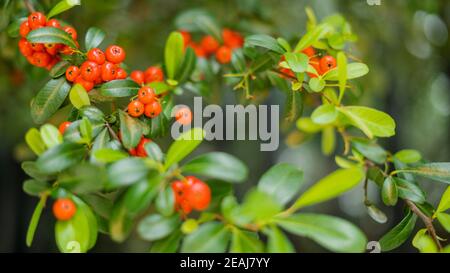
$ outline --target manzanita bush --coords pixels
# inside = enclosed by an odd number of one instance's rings
[[[12,37],[19,37],[19,50],[32,65],[49,69],[50,80],[37,93],[31,104],[31,116],[40,127],[30,129],[24,138],[37,157],[36,161],[23,162],[22,168],[31,177],[23,186],[26,193],[40,198],[30,223],[26,241],[31,246],[41,213],[51,199],[55,200],[52,206],[56,221],[54,233],[60,252],[86,252],[95,246],[98,232],[106,234],[114,241],[123,242],[135,229],[143,240],[151,241],[151,252],[295,252],[285,232],[309,238],[328,250],[336,252],[364,252],[368,241],[364,233],[349,221],[329,215],[301,212],[303,208],[334,198],[364,182],[364,203],[370,216],[377,222],[385,223],[387,219],[384,213],[367,198],[368,183],[376,183],[385,206],[393,206],[400,202],[404,204],[404,219],[379,240],[382,251],[389,251],[401,246],[411,235],[418,219],[425,225],[414,237],[413,245],[422,252],[449,252],[450,248],[442,246],[444,234],[436,234],[434,226],[438,223],[450,232],[450,188],[446,190],[437,206],[427,202],[426,194],[417,182],[419,177],[450,184],[450,163],[431,163],[422,158],[420,152],[411,149],[391,152],[377,144],[377,139],[395,135],[395,122],[388,114],[369,107],[345,103],[353,87],[351,80],[367,75],[370,68],[348,52],[348,44],[357,39],[348,22],[340,15],[333,15],[318,22],[311,10],[307,8],[308,21],[305,34],[294,45],[282,38],[259,34],[242,35],[237,31],[223,28],[206,12],[197,9],[185,12],[175,19],[178,30],[171,33],[166,42],[163,65],[152,65],[145,71],[131,70],[125,64],[127,51],[119,45],[101,45],[106,33],[94,26],[83,36],[72,26],[53,17],[80,3],[74,0],[63,0],[46,14],[37,11],[25,0],[30,15],[12,22],[8,30]],[[323,154],[334,154],[336,135],[341,136],[345,149],[335,159],[339,169],[326,176],[299,195],[303,180],[303,171],[286,163],[277,164],[265,172],[255,186],[239,201],[233,194],[233,184],[245,182],[249,171],[239,159],[220,151],[203,154],[188,161],[184,159],[200,144],[205,133],[201,128],[194,128],[184,133],[163,152],[157,144],[159,138],[166,136],[172,123],[191,124],[192,114],[186,107],[172,116],[173,97],[185,91],[207,96],[208,87],[214,84],[232,85],[236,90],[242,90],[248,103],[254,102],[263,89],[280,90],[286,94],[284,121],[297,124],[297,129],[309,135],[321,134]],[[57,127],[46,122],[57,113],[68,113],[67,120]],[[302,116],[304,108],[312,111],[310,116]]]

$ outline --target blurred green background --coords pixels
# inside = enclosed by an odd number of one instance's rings
[[[392,115],[397,123],[397,135],[383,142],[388,149],[395,151],[405,148],[414,148],[420,150],[425,158],[434,161],[449,161],[450,139],[450,74],[448,30],[450,19],[450,1],[442,0],[381,1],[380,5],[369,5],[366,0],[341,1],[335,0],[225,0],[221,1],[205,0],[83,0],[82,5],[63,14],[60,18],[73,25],[82,37],[89,26],[97,26],[107,31],[107,44],[113,42],[123,46],[128,52],[126,63],[134,69],[142,69],[161,62],[164,43],[169,32],[175,29],[174,18],[182,12],[192,8],[202,8],[213,14],[221,24],[238,30],[244,34],[265,33],[281,36],[295,42],[305,31],[306,16],[303,9],[308,5],[312,7],[319,19],[337,12],[341,13],[348,19],[359,39],[351,48],[351,53],[369,65],[370,73],[357,82],[361,105],[373,106]],[[5,0],[0,0],[0,172],[1,176],[0,193],[0,252],[56,252],[53,234],[53,219],[50,210],[46,210],[37,231],[36,238],[31,248],[25,247],[25,235],[27,226],[37,199],[28,196],[20,189],[26,177],[20,169],[20,162],[31,157],[24,144],[23,137],[27,129],[34,126],[30,116],[29,101],[48,78],[45,70],[31,67],[19,53],[16,46],[18,39],[10,39],[5,30],[11,18],[5,12]],[[333,158],[324,156],[320,153],[320,139],[316,138],[296,147],[288,147],[283,142],[277,152],[259,152],[259,142],[228,141],[204,143],[198,152],[210,150],[221,150],[234,154],[246,162],[251,171],[250,182],[235,188],[239,197],[254,183],[267,168],[277,162],[290,162],[302,168],[305,172],[306,183],[311,184],[336,168]],[[387,224],[378,224],[369,217],[362,202],[362,188],[357,188],[338,199],[306,209],[339,216],[348,219],[362,228],[370,240],[377,240],[391,227],[401,220],[403,208],[401,204],[393,208],[384,207],[379,200],[378,189],[370,188],[371,199],[376,201],[389,218]],[[135,235],[123,244],[115,244],[102,234],[93,252],[147,252],[149,244],[141,240]],[[423,185],[428,193],[428,200],[435,205],[443,191],[445,185],[429,182]],[[324,252],[325,250],[308,240],[293,237],[298,252]],[[57,0],[32,1],[38,9],[47,11]],[[22,1],[12,0],[14,13],[18,17],[27,15],[27,11],[20,8]],[[282,92],[275,92],[265,104],[281,102]],[[396,251],[415,252],[409,241]],[[221,87],[220,93],[233,92],[230,87]]]

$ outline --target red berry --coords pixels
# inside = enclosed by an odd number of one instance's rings
[[[233,31],[229,29],[223,29],[222,33],[222,37],[225,45],[232,49],[242,47],[244,43],[244,38],[237,32]]]
[[[67,121],[63,122],[59,125],[59,132],[63,135],[68,127],[71,125],[71,122]]]
[[[32,56],[34,65],[40,67],[45,67],[49,64],[51,60],[51,56],[48,53],[44,52],[35,52]]]
[[[71,36],[74,41],[76,41],[78,36],[77,37],[77,32],[74,28],[70,26],[67,26],[62,29]]]
[[[64,54],[65,55],[72,55],[74,53],[74,49],[66,45],[64,45],[60,51],[60,53]]]
[[[40,12],[33,12],[29,15],[28,19],[29,27],[33,30],[46,25],[46,18],[44,14]]]
[[[320,68],[322,72],[323,73],[327,72],[327,71],[336,67],[336,59],[328,54],[320,59]]]
[[[44,44],[46,52],[51,55],[53,56],[57,55],[57,54],[59,50],[59,46],[57,44],[51,43],[49,44]]]
[[[191,207],[197,210],[203,210],[207,209],[210,203],[211,199],[211,191],[208,185],[199,179],[193,176],[186,177],[186,182],[188,185],[187,189],[185,193],[185,200],[189,203]]]
[[[133,117],[137,117],[141,116],[144,112],[144,104],[138,100],[132,100],[128,105],[128,113]]]
[[[132,71],[130,75],[130,78],[134,81],[140,85],[144,84],[145,79],[145,75],[143,71],[135,70],[137,71]]]
[[[51,70],[60,60],[60,58],[58,57],[53,57],[50,61],[48,65],[45,67],[47,70]]]
[[[132,148],[130,149],[129,150],[129,154],[132,156],[137,156],[137,153],[136,148]]]
[[[206,57],[207,54],[206,53],[202,47],[196,43],[195,42],[191,42],[188,46],[189,46],[193,49],[196,56],[199,57]]]
[[[117,79],[126,79],[128,75],[127,76],[127,72],[122,68],[121,67],[117,68],[116,80]]]
[[[66,73],[66,79],[71,82],[75,81],[80,74],[80,69],[76,66],[71,66],[67,68]]]
[[[148,68],[147,69],[144,73],[145,75],[145,83],[158,82],[162,81],[164,80],[164,76],[163,72],[161,68],[154,66],[152,66]]]
[[[145,115],[150,118],[154,118],[158,116],[161,113],[162,109],[161,105],[158,101],[154,101],[150,103],[145,105]]]
[[[31,48],[35,51],[39,52],[43,52],[45,51],[45,47],[44,44],[38,43],[31,43]]]
[[[53,205],[53,213],[57,220],[64,221],[69,220],[73,217],[76,212],[77,209],[73,201],[69,199],[65,198],[60,198],[56,200],[56,201]]]
[[[82,75],[81,74],[75,79],[74,83],[82,85],[84,89],[88,92],[92,90],[94,86],[94,83],[92,81],[88,81],[84,79]]]
[[[152,141],[151,140],[147,138],[143,137],[140,141],[136,149],[136,152],[137,156],[142,157],[146,157],[148,155],[145,149],[145,144],[146,144]]]
[[[117,69],[116,65],[110,62],[106,62],[102,65],[101,70],[101,76],[102,80],[106,82],[108,81],[115,80],[117,75]]]
[[[101,76],[101,70],[99,66],[95,62],[91,61],[85,61],[80,68],[80,72],[82,76],[86,81],[90,81],[93,82],[98,78]]]
[[[87,54],[87,57],[89,61],[92,61],[100,65],[101,65],[105,63],[106,57],[104,53],[101,49],[97,48],[92,48],[94,49],[89,50]]]
[[[20,52],[26,57],[32,56],[34,52],[34,51],[30,43],[24,38],[20,39],[18,44]]]
[[[205,52],[206,54],[210,54],[214,53],[218,49],[220,45],[218,41],[212,36],[210,35],[208,35],[204,37],[203,38],[201,41],[201,46]]]
[[[61,26],[60,22],[56,19],[51,19],[47,21],[46,25],[47,27],[51,27],[60,28]]]
[[[156,97],[154,89],[150,87],[146,86],[142,87],[141,87],[138,92],[138,99],[144,104],[148,104],[154,101],[155,101]]]
[[[25,38],[30,31],[32,29],[30,29],[28,20],[26,20],[22,22],[19,29],[19,33],[21,37]]]
[[[119,46],[115,45],[112,45],[108,47],[105,52],[106,56],[106,59],[110,62],[117,64],[120,63],[125,59],[126,55],[125,50]]]
[[[320,62],[319,58],[315,57],[314,57],[310,59],[309,64],[316,70],[317,74],[317,75],[313,73],[308,72],[307,74],[312,78],[316,78],[317,76],[322,74],[322,71],[319,62]]]
[[[222,64],[226,64],[230,62],[232,58],[232,51],[229,47],[225,46],[221,46],[216,52],[216,58],[218,62]]]
[[[313,47],[311,46],[308,47],[302,50],[302,53],[306,54],[307,56],[311,58],[312,57],[316,54],[316,53]]]
[[[188,107],[182,107],[176,112],[175,117],[176,121],[181,124],[183,125],[187,125],[191,123],[192,121],[192,113]]]
[[[183,39],[184,47],[185,47],[189,44],[191,40],[191,36],[190,33],[184,30],[181,30],[179,31],[183,37]]]

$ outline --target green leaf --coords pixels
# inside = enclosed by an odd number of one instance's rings
[[[392,206],[396,205],[398,198],[398,191],[397,186],[392,177],[387,177],[384,182],[382,188],[381,193],[382,199],[385,205]]]
[[[396,177],[392,177],[393,181],[396,183],[398,191],[398,196],[402,198],[407,199],[420,204],[424,203],[426,200],[424,193],[418,186],[413,183],[401,178]]]
[[[225,153],[219,152],[213,152],[211,153],[205,154],[197,157],[185,164],[182,168],[182,172],[191,173],[221,180],[223,181],[239,183],[245,181],[248,175],[248,170],[244,163],[235,157]]]
[[[29,195],[38,197],[42,195],[41,194],[50,189],[50,187],[48,183],[43,181],[30,179],[24,182],[22,187],[23,191]]]
[[[66,169],[80,162],[84,157],[87,151],[85,146],[75,143],[65,142],[48,150],[40,156],[36,163],[38,168],[43,172],[48,174],[57,173]]]
[[[334,127],[330,126],[326,126],[328,127],[323,128],[322,133],[322,139],[321,146],[323,154],[327,155],[331,155],[334,152],[336,144],[335,130]]]
[[[441,225],[443,226],[446,231],[450,233],[450,214],[440,212],[436,214],[436,216]]]
[[[353,149],[354,148],[365,157],[379,164],[384,164],[386,160],[387,156],[387,152],[379,145],[373,142],[367,141],[364,139],[354,139],[350,142],[352,142]]]
[[[433,240],[430,236],[426,234],[427,230],[428,229],[422,229],[417,232],[412,241],[413,246],[417,248],[421,253],[436,253],[439,251],[436,245]]]
[[[232,228],[232,236],[230,249],[230,253],[261,253],[263,250],[263,246],[262,242],[258,238],[257,233],[241,230],[238,228]]]
[[[337,55],[337,68],[338,72],[339,92],[339,101],[341,101],[344,95],[345,89],[346,89],[347,77],[347,60],[344,52],[340,51]]]
[[[45,152],[46,148],[46,146],[43,140],[39,131],[35,128],[30,128],[27,132],[25,136],[25,140],[27,144],[30,148],[36,155],[40,155]]]
[[[303,183],[303,171],[289,164],[285,163],[281,163],[272,167],[266,172],[263,175],[260,179],[258,183],[258,190],[259,190],[268,194],[276,201],[281,205],[286,205],[298,192]]]
[[[125,206],[127,210],[127,214],[133,217],[138,215],[146,209],[147,209],[151,202],[158,193],[162,183],[163,179],[162,175],[158,174],[154,171],[151,171],[149,177],[149,179],[141,181],[131,186],[126,192],[123,198]]]
[[[364,252],[366,248],[367,239],[360,229],[349,222],[343,219],[332,216],[308,213],[303,213],[301,214],[296,214],[283,218],[280,217],[275,219],[275,222],[287,231],[300,236],[304,236],[313,240],[322,246],[332,251],[339,252]]]
[[[175,203],[174,196],[174,192],[173,192],[171,187],[167,187],[164,189],[160,190],[160,191],[155,202],[155,206],[157,211],[164,216],[168,216],[172,215],[175,209],[174,205]]]
[[[438,162],[434,163],[428,163],[422,164],[395,171],[398,173],[409,173],[438,181],[446,183],[450,183],[450,162]]]
[[[314,110],[312,114],[311,113],[311,118],[314,123],[323,125],[328,124],[329,124],[335,121],[338,115],[338,111],[336,111],[336,109],[334,105],[330,104],[323,104]]]
[[[176,75],[175,79],[181,84],[187,81],[190,77],[196,66],[196,63],[197,59],[195,53],[195,51],[191,48],[193,47],[187,47],[185,50],[183,60]]]
[[[293,72],[300,73],[305,72],[308,66],[308,63],[309,59],[307,55],[302,53],[297,52],[297,53],[288,52],[284,54],[286,61]]]
[[[301,51],[309,46],[310,46],[320,39],[324,37],[329,31],[330,29],[329,25],[325,24],[321,24],[316,26],[305,34],[302,37],[295,47],[294,52],[298,52]]]
[[[404,243],[408,239],[414,228],[416,222],[417,216],[409,211],[405,218],[397,225],[382,237],[379,241],[382,251],[389,251],[394,249],[398,247]]]
[[[133,118],[126,113],[122,111],[119,111],[120,124],[121,138],[123,144],[125,148],[129,149],[133,148],[137,146],[141,138],[143,133],[143,129],[141,125],[137,119]]]
[[[186,253],[216,253],[225,252],[230,238],[230,233],[226,227],[222,223],[216,222],[210,222],[202,225],[194,232],[186,236],[182,243],[181,252]]]
[[[27,40],[31,43],[57,43],[66,45],[72,48],[78,48],[75,42],[70,35],[63,30],[58,28],[52,27],[43,27],[30,31],[27,36]]]
[[[147,153],[148,157],[158,162],[160,162],[163,160],[164,156],[160,148],[156,143],[152,142],[149,142],[145,144],[144,148]]]
[[[246,37],[245,40],[244,47],[261,47],[267,49],[268,49],[279,54],[283,54],[287,51],[286,50],[278,44],[277,40],[272,37],[268,35],[262,34],[254,34],[256,35],[251,35]]]
[[[104,148],[95,151],[94,154],[95,159],[99,162],[106,163],[110,163],[129,157],[129,155],[123,151],[115,150],[108,148]]]
[[[90,50],[90,49],[98,47],[102,42],[104,39],[106,35],[104,31],[100,29],[95,27],[92,27],[88,29],[88,30],[85,37],[85,44],[86,50]]]
[[[169,85],[164,82],[151,82],[151,83],[147,85],[155,90],[155,94],[157,95],[171,90],[171,86]]]
[[[34,236],[41,215],[47,199],[45,196],[42,196],[34,211],[28,227],[26,238],[26,244],[29,248],[31,246]]]
[[[124,80],[115,80],[107,82],[101,85],[100,92],[103,96],[116,97],[124,97],[135,96],[140,88],[140,87],[137,83],[132,80],[126,79],[122,79]]]
[[[410,149],[406,149],[399,151],[393,155],[393,156],[404,163],[408,164],[417,162],[422,159],[422,157],[419,151]]]
[[[164,167],[167,169],[174,164],[178,163],[180,161],[192,152],[202,141],[205,133],[202,129],[198,128],[194,128],[190,130],[181,134],[169,148],[167,153],[166,160]]]
[[[63,139],[62,135],[56,127],[50,124],[46,124],[40,127],[40,134],[42,138],[43,141],[47,147],[47,148],[51,148],[58,145],[62,143]]]
[[[182,238],[182,234],[181,232],[177,230],[173,232],[168,236],[160,240],[154,242],[151,246],[150,252],[153,253],[175,253],[177,250],[180,244]]]
[[[438,206],[436,210],[436,212],[443,212],[450,208],[450,185],[445,191],[442,196]]]
[[[324,80],[320,78],[311,78],[309,81],[309,86],[313,92],[318,92],[322,91],[325,87],[326,83],[325,80]]]
[[[288,41],[283,38],[280,37],[276,39],[279,45],[287,52],[291,52],[292,50],[292,49]]]
[[[47,16],[47,18],[50,18],[55,16],[63,12],[68,10],[77,5],[81,5],[80,0],[63,0],[59,2],[50,10],[50,11]]]
[[[307,133],[311,133],[311,134],[319,132],[323,129],[322,128],[319,124],[314,123],[311,118],[301,118],[299,119],[298,119],[296,124],[298,129]]]
[[[364,76],[365,75],[369,72],[369,69],[367,65],[362,63],[351,63],[347,64],[347,80],[348,80]],[[339,73],[338,68],[336,68],[330,70],[323,75],[323,79],[331,81],[339,81]]]
[[[144,161],[138,158],[126,158],[115,162],[107,167],[108,176],[108,180],[107,187],[110,189],[118,187],[125,186],[135,183],[144,179],[147,175],[149,170]]]
[[[178,32],[172,32],[169,36],[166,42],[164,55],[165,61],[165,66],[168,78],[173,80],[178,71],[182,62],[184,55],[184,47],[183,36]]]
[[[26,174],[35,179],[41,181],[48,181],[52,178],[51,177],[46,174],[44,174],[41,170],[40,171],[36,165],[36,162],[32,161],[26,161],[21,164],[21,166],[22,168]]]
[[[58,182],[61,187],[68,190],[73,193],[82,194],[99,191],[104,187],[106,180],[106,173],[105,169],[96,165],[85,163],[81,163],[71,168],[64,173],[58,176]]]
[[[97,122],[102,123],[105,121],[105,116],[101,110],[94,106],[89,106],[82,106],[79,110],[80,116],[83,117],[87,118],[93,123]]]
[[[364,177],[364,173],[361,168],[357,167],[345,169],[340,169],[334,172],[323,178],[312,186],[301,195],[294,205],[294,208],[299,209],[299,208],[307,206],[326,201],[330,199],[334,198],[351,189],[357,185]]]
[[[271,226],[270,228],[265,231],[266,234],[268,238],[267,245],[267,252],[270,253],[292,253],[296,252],[292,244],[287,237],[279,228],[275,226]]]
[[[58,78],[66,73],[67,68],[70,66],[70,63],[66,61],[59,61],[56,65],[55,64],[49,72],[49,75],[53,78]]]
[[[371,204],[367,207],[367,208],[369,216],[375,221],[379,223],[383,224],[387,222],[387,216],[378,208],[375,205]]]
[[[257,189],[247,192],[242,205],[238,211],[240,215],[238,221],[247,223],[251,222],[262,223],[262,224],[270,220],[274,216],[282,211],[282,207],[279,201],[274,198],[274,195],[270,195],[270,194]]]
[[[67,82],[64,77],[59,78],[50,80],[38,93],[33,99],[31,103],[31,111],[32,117],[35,123],[42,124],[54,114],[57,113],[56,112],[63,103],[70,91],[70,86]]]
[[[142,219],[138,225],[137,230],[140,236],[145,240],[152,241],[161,239],[167,236],[175,230],[180,223],[180,218],[177,214],[169,217],[165,217],[161,215],[157,214],[152,214]]]
[[[360,129],[370,138],[373,138],[374,136],[381,137],[389,137],[395,135],[395,122],[389,115],[385,113],[371,108],[360,106],[348,106],[344,107],[338,107],[337,109],[342,113],[350,120],[351,124]]]
[[[28,20],[28,18],[26,17],[22,17],[12,21],[7,28],[6,31],[9,37],[14,38],[16,38],[20,36],[20,32],[19,34],[20,29],[20,25],[26,20]],[[8,22],[9,18],[6,18],[6,22]],[[5,18],[7,16],[6,14]]]
[[[89,97],[86,91],[81,84],[75,84],[71,89],[69,94],[69,98],[72,104],[75,108],[80,109],[81,107],[90,105],[90,102]]]

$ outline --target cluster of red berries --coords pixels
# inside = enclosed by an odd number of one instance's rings
[[[210,204],[211,198],[211,191],[209,186],[204,182],[197,178],[193,176],[186,176],[183,181],[178,180],[173,182],[171,186],[174,194],[175,202],[175,209],[185,215],[189,214],[193,209],[199,211],[206,210]]]
[[[317,74],[312,73],[308,72],[308,76],[312,78],[316,78],[319,75],[321,75],[332,69],[336,67],[336,59],[330,55],[326,55],[320,58],[318,57],[314,48],[310,46],[303,50],[302,49],[302,53],[303,53],[309,57],[309,64],[316,70]],[[295,77],[295,75],[293,71],[288,68],[280,68],[280,72],[282,72],[282,73],[290,76]],[[285,60],[284,56],[282,56],[281,61]]]
[[[72,200],[67,198],[58,198],[54,203],[52,208],[53,212],[54,215],[57,220],[64,221],[70,220],[74,215],[75,214],[77,209],[76,206]]]
[[[161,68],[156,66],[149,66],[145,71],[137,70],[131,72],[130,77],[133,80],[140,85],[148,84],[154,82],[160,82],[164,81],[164,74]]]
[[[232,50],[236,48],[241,48],[244,43],[244,38],[238,32],[227,29],[223,29],[222,34],[222,38],[224,43],[222,46],[213,36],[209,35],[204,36],[199,43],[193,41],[191,36],[189,32],[181,30],[180,32],[183,36],[184,44],[185,47],[190,47],[194,50],[196,55],[199,57],[207,58],[214,55],[217,61],[222,64],[226,64],[230,62],[232,58]]]
[[[152,141],[148,138],[144,138],[146,137],[142,136],[140,141],[136,147],[129,150],[129,154],[133,156],[142,157],[147,157],[148,155],[145,149],[145,144],[146,144]]]
[[[158,116],[162,111],[162,107],[157,96],[156,95],[154,89],[148,86],[144,86],[139,89],[137,99],[131,101],[128,105],[128,113],[133,117],[139,117],[144,115],[150,118],[154,118]]]
[[[80,84],[83,86],[86,91],[92,90],[94,86],[102,83],[118,79],[123,79],[127,78],[127,73],[120,65],[126,57],[126,53],[124,49],[116,45],[112,45],[107,48],[105,52],[98,48],[93,48],[88,51],[87,55],[87,59],[80,67],[72,65],[66,69],[66,77],[68,81]]]
[[[49,70],[57,63],[61,60],[59,54],[70,55],[74,53],[73,49],[68,46],[63,44],[49,43],[44,44],[40,43],[30,43],[26,38],[29,32],[36,29],[44,27],[53,27],[62,29],[69,34],[78,46],[76,30],[70,26],[62,26],[58,20],[54,19],[47,20],[44,14],[40,12],[34,12],[29,15],[28,19],[21,23],[19,31],[21,38],[18,44],[21,54],[26,57],[29,63],[35,66],[45,68]]]

